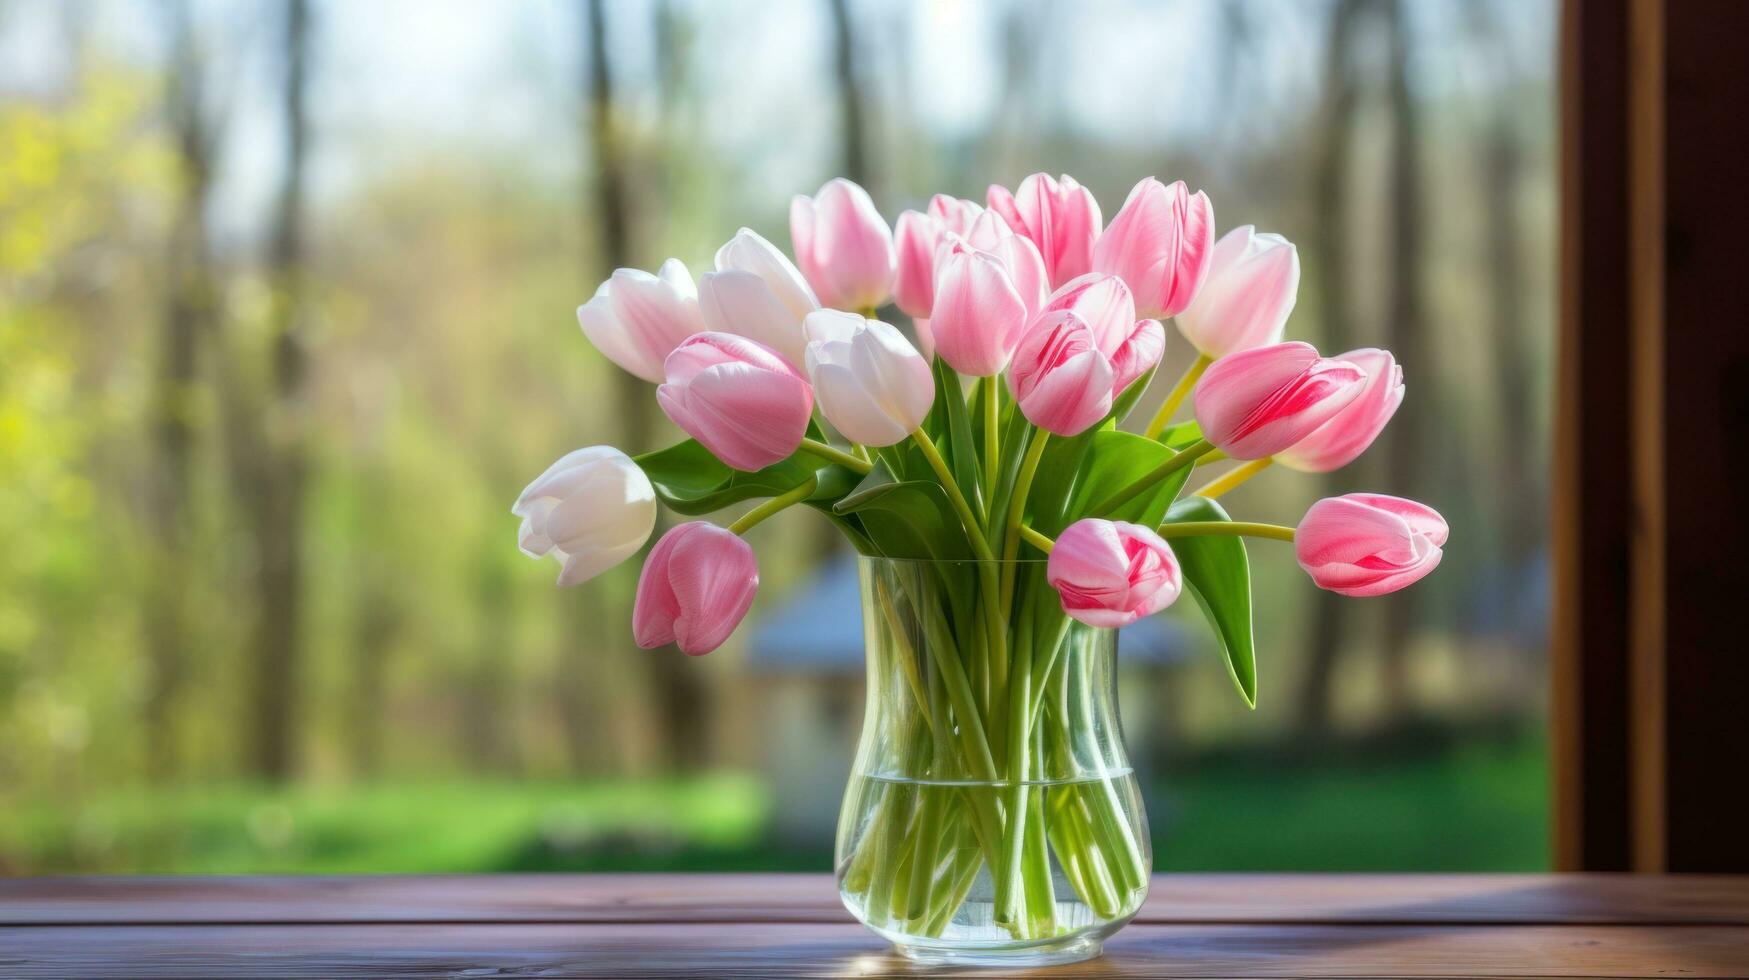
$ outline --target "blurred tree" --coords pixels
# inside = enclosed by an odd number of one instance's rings
[[[841,149],[841,175],[871,190],[870,153],[867,146],[866,102],[861,85],[858,58],[858,38],[849,0],[828,0],[833,25],[834,43],[834,74],[839,105]]]
[[[185,672],[184,653],[190,645],[190,501],[193,479],[198,349],[211,338],[215,308],[214,276],[206,226],[217,132],[206,98],[205,71],[188,2],[177,2],[169,6],[173,55],[165,102],[178,156],[178,192],[167,247],[165,301],[149,415],[153,452],[147,484],[148,529],[155,551],[143,601],[144,642],[148,663],[143,701],[146,775],[157,783],[170,778],[177,763],[177,701]]]
[[[599,249],[596,278],[604,278],[617,268],[635,265],[632,231],[636,205],[628,183],[630,144],[617,119],[604,0],[588,0],[585,37],[588,144],[593,160],[592,205],[584,221],[598,232]],[[708,700],[701,678],[672,647],[639,657],[648,670],[654,713],[650,729],[659,735],[664,763],[674,771],[696,770],[708,763]],[[630,622],[626,609],[607,609],[599,590],[568,603],[578,629],[568,631],[561,654],[561,697],[575,759],[583,758],[592,732],[582,708],[582,686],[593,673],[585,658],[604,654],[599,648],[583,648],[576,637],[600,637],[602,621]],[[613,370],[624,440],[616,442],[638,452],[653,448],[656,430],[651,413],[652,400],[647,384],[625,371]]]
[[[1407,400],[1384,435],[1389,486],[1395,494],[1417,498],[1434,483],[1426,478],[1437,429],[1429,424],[1440,413],[1439,371],[1430,356],[1423,278],[1427,271],[1429,212],[1424,208],[1421,107],[1410,82],[1412,37],[1404,2],[1381,0],[1378,8],[1389,35],[1388,82],[1390,153],[1386,190],[1388,219],[1384,252],[1391,264],[1385,277],[1385,344],[1401,363],[1418,366],[1416,399]],[[1384,623],[1382,639],[1382,696],[1386,712],[1404,713],[1412,708],[1408,671],[1410,638],[1418,621],[1422,592],[1408,589],[1383,601]]]
[[[1325,348],[1333,353],[1350,349],[1354,339],[1351,325],[1356,316],[1349,259],[1353,245],[1352,206],[1348,192],[1352,175],[1358,81],[1356,74],[1357,35],[1368,0],[1338,0],[1331,12],[1325,53],[1324,84],[1326,104],[1317,165],[1313,205],[1316,211],[1314,254],[1319,314]],[[1320,592],[1314,603],[1307,662],[1297,697],[1299,723],[1314,731],[1327,730],[1331,718],[1335,667],[1346,637],[1348,601],[1333,594]],[[1329,477],[1320,480],[1334,492],[1341,492],[1339,478]]]
[[[1511,41],[1501,24],[1499,10],[1487,3],[1466,5],[1475,46],[1483,54],[1500,95],[1486,101],[1485,137],[1479,142],[1478,167],[1486,200],[1481,204],[1486,224],[1482,245],[1490,285],[1488,314],[1498,395],[1501,466],[1498,483],[1498,548],[1515,586],[1526,583],[1530,567],[1547,540],[1546,515],[1547,486],[1534,426],[1538,363],[1535,353],[1535,334],[1526,318],[1526,276],[1532,260],[1526,253],[1526,207],[1522,198],[1526,181],[1527,149],[1522,129],[1522,108],[1516,95],[1522,88],[1521,74],[1515,62]]]
[[[233,376],[224,387],[230,401],[230,450],[239,505],[253,546],[255,607],[251,688],[248,701],[250,765],[256,776],[275,783],[288,780],[295,770],[301,658],[304,644],[304,594],[303,542],[308,461],[308,419],[309,315],[305,301],[305,187],[309,137],[307,107],[311,15],[309,0],[287,0],[281,40],[285,74],[281,90],[282,160],[267,261],[268,286],[271,292],[268,386],[265,398],[249,389],[249,370],[233,362],[226,370]]]

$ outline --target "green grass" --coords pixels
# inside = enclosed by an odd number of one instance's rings
[[[576,784],[468,783],[294,789],[278,792],[239,787],[118,795],[69,809],[41,804],[7,807],[8,818],[0,827],[0,868],[17,872],[88,871],[139,873],[239,873],[467,872],[539,867],[541,854],[551,863],[603,867],[636,867],[757,851],[768,818],[769,800],[761,784],[747,777],[728,775],[689,780],[588,782]]]
[[[828,848],[786,849],[770,842],[765,829],[774,803],[760,780],[742,774],[681,780],[554,783],[452,783],[294,789],[278,792],[240,787],[110,795],[75,807],[9,802],[0,825],[0,872],[233,873],[471,872],[557,870],[829,870]],[[1296,762],[1276,752],[1168,764],[1150,806],[1158,870],[1532,870],[1548,867],[1546,758],[1541,741],[1520,739],[1484,745],[1459,745],[1408,757],[1374,759],[1304,752]]]
[[[1199,765],[1163,780],[1163,801],[1152,814],[1156,869],[1183,871],[1399,871],[1475,871],[1546,870],[1550,865],[1548,817],[1549,795],[1546,750],[1540,740],[1520,740],[1500,744],[1463,746],[1429,756],[1378,760],[1352,759],[1287,766],[1254,764]]]

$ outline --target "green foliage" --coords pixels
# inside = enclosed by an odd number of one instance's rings
[[[752,473],[736,470],[723,463],[692,438],[669,447],[634,457],[651,481],[662,504],[676,513],[689,516],[704,515],[745,500],[780,495],[798,487],[814,474],[819,460],[799,452],[773,465]]]
[[[1213,627],[1232,678],[1247,705],[1254,708],[1258,694],[1253,633],[1251,582],[1246,547],[1241,536],[1205,535],[1174,538],[1171,545],[1181,565],[1185,585]],[[1165,516],[1165,523],[1230,521],[1224,509],[1214,500],[1194,496],[1175,502]]]
[[[1138,481],[1178,454],[1161,444],[1140,435],[1113,429],[1095,431],[1081,464],[1081,471],[1067,509],[1068,524],[1083,517],[1100,516],[1150,527],[1157,525],[1190,476],[1192,468],[1184,465],[1153,487],[1108,514],[1094,515],[1094,508],[1115,492]]]
[[[838,502],[833,508],[839,515],[854,515],[860,519],[877,554],[890,558],[952,560],[967,560],[973,557],[972,547],[941,485],[930,481],[894,481],[884,462],[876,465],[855,491]]]

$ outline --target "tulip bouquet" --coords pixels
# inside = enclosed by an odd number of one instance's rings
[[[1315,473],[1342,467],[1368,448],[1403,399],[1403,374],[1388,352],[1367,349],[1332,357],[1282,337],[1300,277],[1294,245],[1243,225],[1217,239],[1210,200],[1182,184],[1143,179],[1107,225],[1092,194],[1072,179],[1033,174],[1014,191],[990,187],[986,206],[942,195],[889,226],[862,188],[840,179],[791,204],[793,261],[760,235],[742,228],[696,281],[678,259],[653,274],[619,269],[577,313],[584,334],[615,364],[655,384],[660,408],[690,439],[634,458],[606,446],[573,451],[530,484],[515,504],[525,553],[561,559],[560,585],[578,584],[640,551],[656,524],[657,503],[695,517],[760,500],[725,527],[699,520],[671,527],[647,554],[631,624],[637,644],[703,655],[722,644],[750,608],[759,583],[747,534],[789,506],[809,507],[833,522],[859,553],[911,569],[864,584],[872,635],[900,648],[918,768],[956,789],[946,797],[892,791],[861,811],[839,870],[848,898],[869,923],[900,936],[941,936],[976,880],[989,880],[989,920],[1017,942],[1063,934],[1055,888],[1108,919],[1128,915],[1146,883],[1146,856],[1109,792],[1044,805],[1028,791],[1054,759],[1073,769],[1086,713],[1075,710],[1077,631],[1106,632],[1168,607],[1186,586],[1207,617],[1242,697],[1254,704],[1256,679],[1246,536],[1290,542],[1314,585],[1350,596],[1376,596],[1411,584],[1438,565],[1447,527],[1431,508],[1387,495],[1353,494],[1317,502],[1294,527],[1232,520],[1217,498],[1273,464]],[[1119,429],[1164,359],[1167,317],[1196,351],[1149,421]],[[910,336],[877,316],[890,301],[909,318]],[[1193,477],[1232,462],[1187,494]]]

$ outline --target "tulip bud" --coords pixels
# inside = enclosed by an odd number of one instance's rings
[[[1061,436],[1075,436],[1103,419],[1112,406],[1114,374],[1110,361],[1097,349],[1092,331],[1074,312],[1065,310],[1045,314],[1027,333],[1016,350],[1008,370],[1008,387],[1023,415],[1036,426]]]
[[[939,193],[931,199],[927,213],[908,210],[901,214],[894,231],[897,266],[894,287],[894,300],[901,310],[914,319],[929,318],[933,306],[937,256],[944,239],[950,235],[965,236],[983,209],[974,203]]]
[[[652,532],[657,514],[654,490],[645,473],[623,452],[605,445],[576,450],[558,460],[523,490],[510,512],[522,519],[519,535],[520,550],[534,559],[551,554],[563,564],[557,583],[561,587],[579,584],[620,563],[638,551]]]
[[[809,341],[805,364],[823,415],[837,430],[856,443],[877,447],[896,444],[921,425],[932,405],[935,391],[930,366],[910,343],[891,325],[852,313],[824,309],[809,315],[805,324]]]
[[[1134,186],[1122,208],[1094,245],[1092,266],[1095,271],[1121,276],[1132,291],[1138,311],[1143,317],[1158,318],[1173,316],[1186,308],[1197,294],[1207,272],[1214,227],[1213,208],[1204,192],[1190,193],[1182,180],[1168,186],[1149,176]]]
[[[1012,230],[1030,240],[1040,252],[1050,288],[1054,289],[1091,270],[1093,248],[1102,228],[1101,212],[1092,194],[1066,174],[1059,180],[1042,173],[1036,173],[1022,180],[1015,194],[996,184],[988,188],[987,199],[990,209],[1000,214]]]
[[[1296,558],[1318,587],[1347,596],[1366,597],[1396,592],[1422,578],[1438,566],[1449,531],[1446,521],[1434,510],[1415,501],[1379,494],[1355,493],[1319,500],[1308,510],[1295,532]]]
[[[752,473],[794,454],[805,434],[812,411],[813,389],[799,373],[771,349],[744,337],[708,331],[694,336],[677,348],[665,362],[667,382],[657,388],[657,401],[672,421],[730,467]]]
[[[1030,319],[1028,310],[1003,264],[995,256],[969,248],[946,252],[938,277],[935,304],[929,327],[937,354],[958,372],[970,376],[992,376],[1001,372]]]
[[[824,306],[848,310],[872,309],[884,303],[890,294],[895,268],[893,233],[863,188],[845,179],[835,178],[824,185],[814,199],[799,195],[792,199],[790,218],[792,241],[801,269]]]
[[[1091,329],[1095,344],[1111,363],[1114,377],[1113,392],[1114,397],[1159,363],[1165,348],[1164,330],[1156,320],[1136,320],[1132,294],[1121,278],[1101,273],[1090,273],[1067,282],[1048,298],[1041,317],[1060,310],[1073,311]]]
[[[775,350],[794,366],[800,366],[805,346],[801,321],[819,305],[812,290],[789,259],[766,239],[744,227],[715,253],[715,270],[700,277],[699,302],[705,327],[700,328],[747,337]]]
[[[1169,545],[1149,528],[1124,522],[1087,518],[1071,525],[1058,536],[1047,563],[1046,578],[1059,594],[1063,610],[1069,617],[1093,627],[1110,628],[1122,627],[1173,604],[1183,587],[1180,567]]]
[[[1313,433],[1276,456],[1277,461],[1291,468],[1305,472],[1330,472],[1355,460],[1372,444],[1400,406],[1404,396],[1403,372],[1389,352],[1368,348],[1341,354],[1338,359],[1357,364],[1368,376],[1359,396]]]
[[[689,270],[677,259],[668,259],[656,275],[633,269],[619,269],[599,287],[593,298],[578,308],[577,317],[583,333],[606,357],[625,370],[653,384],[663,381],[663,363],[668,354],[688,337],[704,329],[697,294]]]
[[[1292,342],[1233,353],[1214,362],[1198,383],[1194,395],[1195,414],[1205,439],[1236,460],[1258,459],[1278,453],[1302,440],[1356,399],[1365,383],[1366,374],[1359,366],[1345,361],[1320,358],[1316,350],[1306,343]]]
[[[751,548],[741,537],[707,522],[691,522],[671,528],[652,549],[640,574],[633,613],[634,640],[643,650],[674,643],[687,655],[703,655],[722,645],[751,607],[759,582],[757,563]]]
[[[991,211],[984,211],[976,218],[963,236],[946,235],[938,251],[937,268],[941,268],[940,250],[955,251],[971,248],[994,256],[1001,263],[1026,307],[1029,322],[1038,315],[1050,290],[1044,264],[1036,246],[1028,239],[1014,233],[999,215]]]
[[[1296,247],[1278,234],[1255,234],[1250,225],[1234,228],[1214,246],[1206,280],[1192,302],[1176,317],[1179,330],[1200,352],[1213,359],[1237,352],[1278,343],[1296,300],[1300,271]]]

